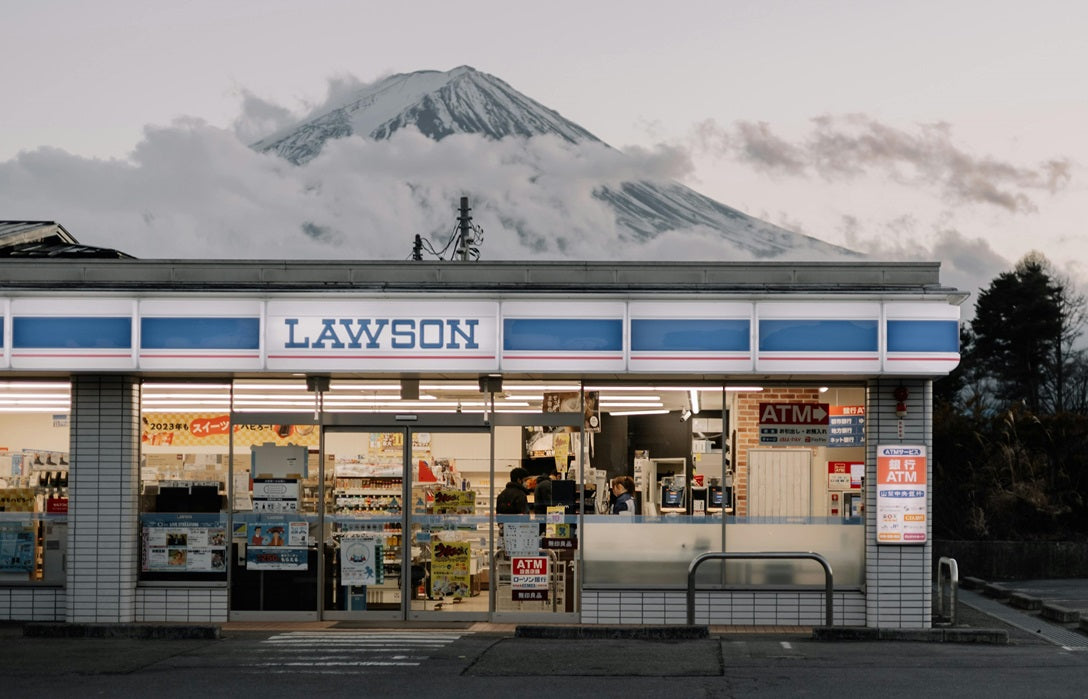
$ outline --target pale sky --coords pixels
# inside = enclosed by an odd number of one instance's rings
[[[232,235],[286,198],[268,202],[248,190],[261,184],[236,184],[229,213],[216,218],[213,210],[250,168],[223,165],[225,156],[198,157],[205,151],[239,153],[254,135],[304,115],[329,97],[330,81],[368,83],[393,73],[469,65],[494,75],[625,152],[670,154],[677,179],[718,201],[787,228],[886,259],[941,260],[944,281],[973,292],[1032,250],[1040,250],[1084,288],[1088,258],[1088,40],[1088,3],[1046,0],[898,1],[567,1],[537,3],[417,0],[405,3],[334,0],[50,1],[0,0],[5,40],[0,43],[0,219],[57,219],[84,243],[122,248],[143,227],[177,241],[187,231],[220,256],[210,239]],[[187,200],[178,173],[213,182],[217,194]]]

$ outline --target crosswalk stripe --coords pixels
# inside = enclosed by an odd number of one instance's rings
[[[329,631],[325,632],[291,632],[275,635],[261,641],[256,662],[248,663],[248,667],[273,672],[278,668],[288,668],[293,672],[328,672],[331,667],[349,670],[353,668],[396,667],[418,666],[430,658],[430,653],[438,651],[470,633],[380,632],[352,631]]]

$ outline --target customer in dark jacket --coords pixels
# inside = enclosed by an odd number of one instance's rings
[[[559,473],[553,469],[552,471],[546,472],[538,477],[534,493],[534,512],[538,514],[546,514],[548,506],[553,505],[552,492],[552,481],[558,477]]]
[[[504,489],[498,496],[496,500],[495,510],[496,514],[529,514],[529,509],[527,497],[528,491],[522,483],[529,475],[525,468],[515,467],[510,474],[510,480]]]

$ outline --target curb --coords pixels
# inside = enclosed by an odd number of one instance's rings
[[[1053,603],[1049,603],[1041,605],[1041,616],[1046,619],[1060,623],[1078,623],[1080,619],[1080,615],[1079,611]]]
[[[645,640],[693,640],[709,638],[709,628],[705,626],[674,625],[660,626],[576,626],[554,625],[518,625],[515,629],[515,638],[556,639],[622,639]]]
[[[893,641],[940,642],[1009,645],[1009,633],[1005,630],[978,628],[951,628],[905,629],[858,627],[814,627],[813,632],[814,640],[837,641]]]
[[[23,626],[23,637],[46,638],[98,638],[151,639],[174,640],[207,639],[212,640],[221,638],[219,626],[194,625],[130,624],[29,623]]]
[[[1035,611],[1043,609],[1043,602],[1041,598],[1023,593],[1019,592],[1013,592],[1009,598],[1009,604],[1020,609]]]

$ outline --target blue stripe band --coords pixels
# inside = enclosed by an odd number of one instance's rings
[[[877,320],[760,320],[759,325],[759,350],[763,352],[783,351],[794,352],[874,352],[879,350],[878,325]]]
[[[132,321],[129,317],[27,317],[13,317],[13,348],[86,349],[131,349]]]
[[[959,327],[957,321],[913,320],[888,320],[887,325],[887,344],[889,352],[936,352],[959,353]]]
[[[750,320],[692,319],[632,319],[631,324],[631,351],[701,351],[750,352]]]
[[[511,351],[623,351],[623,321],[618,319],[503,319],[503,349]]]
[[[258,350],[260,345],[260,318],[208,318],[186,317],[156,318],[141,318],[141,349]]]

